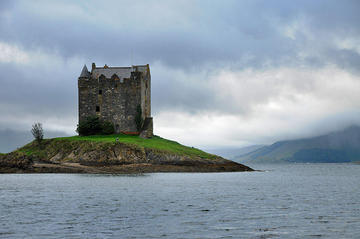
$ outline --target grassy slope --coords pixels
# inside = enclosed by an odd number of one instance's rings
[[[303,148],[307,148],[308,146],[303,142],[299,140],[300,141],[286,141],[278,142],[274,144],[269,146],[265,146],[255,151],[243,156],[241,161],[246,162],[263,162],[265,161],[269,163],[282,162],[287,158],[288,158],[292,157],[294,153]]]
[[[65,137],[55,138],[55,140],[64,141],[87,141],[109,143],[116,143],[118,138],[118,142],[134,145],[146,148],[150,148],[168,152],[171,153],[182,155],[194,156],[198,156],[202,158],[208,158],[210,159],[218,157],[216,155],[210,154],[196,148],[185,146],[178,143],[170,140],[164,139],[158,136],[155,136],[150,139],[144,139],[138,136],[125,135],[121,134],[115,135],[101,135],[83,136],[79,136]]]

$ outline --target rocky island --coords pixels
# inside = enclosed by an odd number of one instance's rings
[[[92,63],[91,72],[84,66],[78,79],[78,103],[79,122],[77,128],[78,136],[48,139],[43,140],[43,131],[40,123],[34,124],[32,132],[36,140],[8,154],[0,154],[0,173],[134,173],[157,172],[213,172],[252,171],[252,169],[241,164],[228,160],[216,155],[209,154],[193,147],[187,147],[175,142],[153,135],[153,119],[151,115],[151,77],[149,64],[126,67],[110,67],[106,65],[99,67]]]
[[[112,173],[140,173],[163,172],[222,172],[253,171],[253,169],[241,164],[228,160],[216,155],[210,154],[195,148],[184,146],[174,141],[167,140],[157,136],[147,139],[136,136],[118,134],[116,135],[106,135],[78,136],[48,139],[44,139],[41,145],[34,141],[10,153],[0,155],[0,173]]]

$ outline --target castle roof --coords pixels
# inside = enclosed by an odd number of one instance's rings
[[[81,73],[79,78],[83,78],[82,77],[86,78],[90,77],[90,73],[87,68],[85,64],[84,66]]]
[[[103,75],[107,78],[111,78],[115,73],[120,79],[126,78],[130,78],[131,74],[131,72],[135,72],[135,71],[139,72],[143,72],[146,73],[148,68],[148,66],[146,65],[142,65],[127,67],[109,67],[105,65],[104,67],[95,67],[92,71],[91,73],[94,78],[98,78],[99,76]]]

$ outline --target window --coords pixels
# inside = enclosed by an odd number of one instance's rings
[[[99,95],[102,95],[102,90],[99,90]]]
[[[96,106],[96,112],[100,112],[100,106]]]

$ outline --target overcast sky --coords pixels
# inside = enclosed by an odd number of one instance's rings
[[[12,1],[0,0],[0,152],[7,152],[31,139],[30,129],[33,122],[42,122],[48,137],[60,135],[74,135],[77,122],[77,79],[84,64],[91,68],[92,61],[98,65],[125,66],[140,64],[150,64],[152,79],[152,111],[155,134],[192,146],[203,148],[238,147],[256,144],[269,144],[275,141],[316,135],[360,123],[360,1],[280,0],[175,1],[117,1]]]

